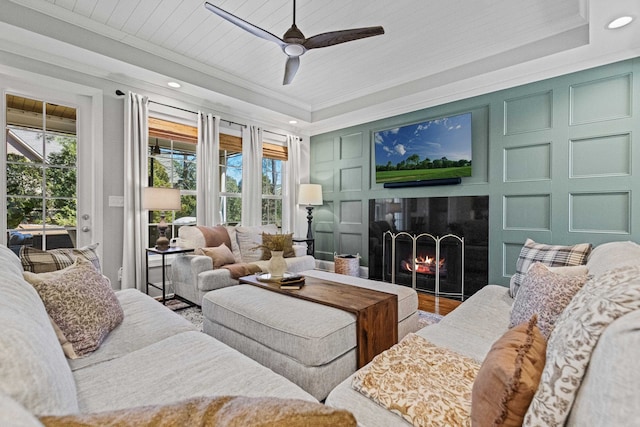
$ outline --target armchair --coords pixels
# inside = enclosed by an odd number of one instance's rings
[[[241,264],[253,264],[257,266],[263,271],[267,270],[268,260],[261,260],[262,251],[254,248],[262,243],[262,233],[276,234],[278,230],[274,224],[252,227],[234,226],[222,226],[210,227],[188,226],[180,227],[178,233],[182,246],[195,248],[214,247],[223,244],[226,236],[229,240],[235,263],[221,268],[214,268],[213,259],[205,255],[185,255],[176,257],[172,264],[172,278],[175,294],[195,304],[200,305],[204,295],[213,290],[239,284],[238,278],[234,278],[228,267],[237,266]],[[293,245],[295,257],[285,258],[287,265],[287,271],[296,273],[315,268],[315,260],[313,256],[306,255],[307,248],[303,245]],[[218,241],[211,235],[216,235],[217,239],[223,239]],[[228,234],[224,237],[223,229]]]

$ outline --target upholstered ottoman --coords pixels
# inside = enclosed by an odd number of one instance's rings
[[[356,320],[354,315],[342,310],[280,294],[249,285],[239,285],[209,292],[203,298],[204,332],[216,338],[292,381],[319,400],[323,400],[336,385],[356,371],[357,365],[356,342]],[[407,332],[417,329],[417,295],[414,290],[406,287],[360,279],[364,282],[355,285],[371,285],[374,289],[398,294],[398,335],[401,339]],[[349,283],[356,278],[313,270],[303,274],[339,282]]]

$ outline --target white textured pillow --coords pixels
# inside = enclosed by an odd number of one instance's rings
[[[587,265],[591,274],[596,277],[612,269],[618,268],[629,265],[638,265],[640,262],[640,245],[630,241],[612,242],[601,244],[594,248],[588,258]]]
[[[255,262],[260,260],[262,256],[262,252],[261,248],[257,248],[262,244],[262,233],[277,234],[278,230],[276,225],[272,224],[248,227],[242,226],[236,226],[236,235],[241,254],[242,262],[247,263]]]

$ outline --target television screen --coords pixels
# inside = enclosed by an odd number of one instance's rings
[[[374,132],[376,176],[376,183],[391,183],[465,177],[471,176],[472,170],[472,149],[471,112],[458,115],[435,119],[419,123]]]

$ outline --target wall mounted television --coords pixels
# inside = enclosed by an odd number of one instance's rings
[[[373,136],[375,151],[376,183],[394,184],[411,183],[447,182],[453,179],[458,184],[460,177],[467,177],[472,175],[472,137],[471,124],[472,114],[469,112],[389,129],[375,131]]]

